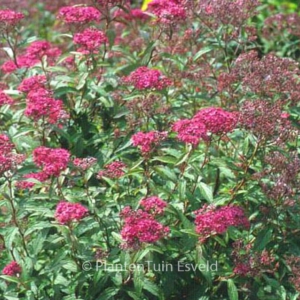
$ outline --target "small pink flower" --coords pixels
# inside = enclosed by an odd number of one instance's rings
[[[63,106],[63,101],[55,99],[51,97],[51,93],[47,90],[43,88],[40,88],[36,90],[32,90],[28,93],[26,103],[27,105],[25,111],[25,115],[31,117],[36,121],[41,119],[45,119],[49,124],[55,124],[59,122],[63,113],[64,113]]]
[[[177,137],[180,141],[194,145],[198,145],[201,140],[208,140],[207,129],[205,125],[201,122],[198,121],[194,119],[184,119],[175,122],[172,127],[172,130],[178,133]]]
[[[164,226],[153,218],[153,216],[141,210],[133,211],[130,207],[125,207],[120,215],[124,220],[124,225],[121,231],[121,235],[125,243],[122,248],[134,248],[139,247],[141,243],[154,243],[160,239],[168,235],[169,231],[169,228]]]
[[[103,178],[101,177],[115,178],[119,178],[123,176],[125,174],[124,169],[125,168],[127,167],[126,164],[120,161],[115,161],[105,166],[105,170],[101,171],[98,172],[97,177],[99,179]]]
[[[186,19],[187,15],[185,7],[181,4],[181,1],[171,0],[166,1],[164,0],[152,0],[148,5],[148,10],[157,16],[159,22],[166,24],[174,23],[177,22],[182,21]]]
[[[196,231],[200,236],[200,241],[204,241],[210,236],[223,233],[227,231],[228,227],[233,226],[239,226],[243,227],[247,229],[250,227],[250,223],[245,215],[243,210],[238,206],[230,205],[218,208],[212,205],[205,205],[203,208],[195,212],[196,216],[195,222],[196,226]]]
[[[0,24],[2,23],[10,25],[16,25],[20,20],[24,18],[24,14],[10,10],[0,10]]]
[[[171,81],[167,78],[162,75],[161,71],[155,69],[151,69],[147,67],[143,66],[141,67],[140,67],[134,71],[128,76],[123,79],[125,83],[133,85],[136,89],[140,90],[149,89],[154,89],[161,90],[171,85]]]
[[[32,90],[36,90],[40,88],[45,89],[45,85],[47,82],[47,80],[45,76],[43,75],[37,75],[27,78],[25,78],[21,83],[18,88],[19,91],[25,92],[27,93],[31,91]]]
[[[49,179],[49,175],[44,172],[38,172],[36,173],[30,173],[23,176],[23,178],[30,179],[35,179],[41,182],[43,182]],[[30,189],[34,187],[35,185],[35,183],[33,182],[22,180],[17,182],[16,181],[15,187],[19,189]]]
[[[207,129],[209,131],[214,134],[225,134],[233,130],[235,127],[238,121],[238,117],[237,113],[234,113],[226,111],[221,108],[215,107],[208,107],[210,108],[205,108],[199,111],[193,118],[194,119],[198,121],[203,123]]]
[[[99,50],[100,46],[108,42],[108,39],[105,34],[101,31],[94,28],[88,28],[86,29],[80,33],[76,33],[73,40],[75,44],[82,46],[84,50],[85,50],[89,53],[99,52]]]
[[[61,54],[61,50],[56,47],[53,47],[48,41],[44,41],[42,40],[40,41],[36,41],[32,43],[27,47],[26,52],[26,56],[32,59],[32,60],[36,60],[40,61],[44,58],[42,57],[47,57],[48,61],[48,64],[54,64],[56,60]]]
[[[167,203],[158,197],[156,196],[150,196],[152,197],[148,197],[141,200],[140,204],[144,209],[146,212],[151,213],[154,215],[160,215],[164,213],[164,210],[167,205]]]
[[[167,137],[167,132],[150,131],[146,133],[140,132],[137,133],[132,136],[132,142],[134,146],[139,146],[142,152],[144,153],[148,153],[157,145],[163,140]]]
[[[22,268],[21,267],[16,261],[12,261],[12,262],[5,266],[3,270],[2,269],[2,273],[3,275],[12,276],[17,276],[22,272]]]
[[[73,161],[74,166],[83,171],[84,171],[88,169],[93,166],[93,165],[97,163],[97,159],[93,157],[89,157],[85,158],[75,158]]]
[[[4,93],[5,92],[0,90],[0,105],[11,104],[13,103],[13,99]]]
[[[233,271],[235,274],[243,276],[247,276],[247,275],[251,274],[252,270],[251,265],[248,264],[250,263],[237,263],[235,266],[234,270]]]
[[[4,134],[0,134],[0,174],[9,170],[12,170],[16,169],[18,165],[22,163],[25,159],[25,155],[21,154],[17,154],[13,152],[14,148],[14,144],[11,143],[9,138]]]
[[[284,111],[281,115],[281,118],[286,119],[288,119],[290,116],[290,114],[285,112]]]
[[[99,21],[100,19],[100,13],[97,9],[93,7],[77,6],[68,6],[60,9],[59,12],[58,17],[62,19],[66,23],[86,23],[94,21]]]
[[[43,171],[43,173],[47,174],[49,176],[54,176],[58,177],[62,171],[66,169],[69,161],[70,155],[69,151],[60,148],[54,149],[49,148],[43,146],[36,148],[33,152],[33,158],[34,162],[38,167],[42,167]]]
[[[85,217],[88,212],[88,211],[85,207],[78,203],[73,203],[62,201],[57,206],[55,214],[55,217],[60,224],[65,224],[69,223],[73,221],[79,221],[83,218]]]
[[[1,66],[1,70],[5,73],[11,73],[18,69],[23,68],[27,68],[31,67],[35,65],[39,62],[37,59],[30,57],[29,56],[25,54],[26,55],[21,55],[16,58],[17,65],[13,60],[10,60],[6,62]]]

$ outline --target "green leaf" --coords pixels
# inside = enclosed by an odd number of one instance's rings
[[[32,225],[31,224],[30,228],[27,229],[24,234],[25,237],[33,232],[38,230],[39,231],[43,229],[48,228],[54,226],[54,225],[47,221],[42,221]]]
[[[200,182],[198,186],[200,190],[201,195],[205,198],[204,199],[211,203],[213,202],[213,192],[212,188],[203,182]]]
[[[141,65],[145,65],[148,64],[148,63],[151,58],[152,52],[155,48],[156,44],[156,41],[152,42],[150,42],[146,49],[142,52],[140,56],[142,56],[141,63]]]
[[[1,278],[9,282],[19,283],[18,284],[22,281],[20,279],[14,276],[2,275],[0,275],[0,279]]]
[[[174,214],[179,218],[183,225],[184,229],[194,229],[194,224],[190,221],[187,218],[181,211],[177,209],[173,206],[170,203],[166,209],[166,211],[169,211]]]
[[[238,291],[234,282],[232,279],[228,279],[227,281],[227,285],[229,298],[231,300],[237,300],[239,299],[238,292]]]
[[[260,232],[256,238],[253,249],[257,251],[262,251],[271,240],[273,231],[272,228],[266,228]]]
[[[188,152],[184,154],[176,164],[176,166],[178,166],[187,161],[190,155],[190,152]]]
[[[163,162],[165,163],[174,165],[175,164],[177,160],[173,157],[169,156],[160,156],[158,157],[154,157],[151,161],[151,162],[154,161],[158,161]]]
[[[124,242],[120,234],[119,234],[115,232],[111,232],[111,234],[115,240],[121,243]]]
[[[128,296],[129,294],[130,299],[137,300],[141,300],[141,296],[136,294],[136,293],[129,291],[127,291]]]
[[[180,180],[178,187],[179,196],[181,201],[184,201],[186,198],[186,186],[187,182],[184,180]]]
[[[163,299],[161,295],[161,292],[159,288],[156,284],[152,282],[147,279],[144,279],[144,287],[142,287],[153,295],[157,297],[159,298],[157,299]]]
[[[110,287],[106,289],[105,289],[103,293],[100,295],[98,299],[105,300],[110,300],[115,299],[112,297],[116,295],[117,294],[118,294],[119,291],[120,290],[115,287]]]
[[[88,79],[89,73],[87,72],[85,72],[81,74],[79,78],[79,81],[76,88],[77,90],[81,90],[86,83],[87,77]]]
[[[162,177],[166,179],[168,179],[175,183],[177,182],[177,178],[174,172],[169,168],[165,166],[155,166],[153,169]]]
[[[198,60],[200,57],[209,52],[213,50],[213,48],[211,47],[204,47],[204,48],[197,52],[194,57],[194,62]]]
[[[71,93],[78,93],[77,89],[76,89],[72,87],[66,86],[61,87],[57,88],[54,92],[55,98],[59,98],[63,95],[65,95]]]

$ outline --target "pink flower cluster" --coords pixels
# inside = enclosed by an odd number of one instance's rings
[[[27,78],[25,78],[21,83],[18,88],[19,91],[25,92],[27,93],[33,90],[36,90],[40,88],[45,88],[45,84],[47,83],[47,79],[46,78],[44,75],[38,75]]]
[[[39,62],[46,56],[48,60],[48,64],[54,64],[58,56],[60,56],[61,52],[57,47],[53,47],[49,42],[45,41],[35,41],[27,48],[25,54],[17,57],[16,61],[12,60],[7,61],[1,66],[1,70],[5,73],[11,73],[20,68],[27,68],[31,67],[35,65]]]
[[[79,6],[68,6],[61,8],[59,11],[58,17],[62,19],[66,23],[72,24],[73,23],[86,23],[94,21],[99,21],[100,19],[100,13],[97,9],[93,7]]]
[[[259,137],[264,137],[265,140],[271,140],[278,144],[282,143],[284,141],[289,140],[293,140],[294,138],[293,126],[291,122],[288,118],[288,115],[282,111],[283,107],[282,103],[278,100],[275,104],[271,102],[265,100],[250,100],[244,101],[240,109],[240,115],[239,122],[242,127],[253,132],[253,133]]]
[[[99,52],[99,47],[104,44],[108,42],[108,39],[105,34],[101,31],[94,28],[88,28],[83,31],[83,32],[75,34],[74,39],[73,38],[74,43],[79,45],[82,47],[77,51],[81,51],[89,53]]]
[[[51,124],[56,124],[62,120],[68,118],[67,113],[63,109],[63,101],[52,98],[52,93],[46,89],[47,78],[43,75],[38,75],[28,78],[24,79],[17,89],[23,92],[28,93],[26,103],[27,104],[24,114],[32,118],[36,121],[42,119],[47,122]]]
[[[62,201],[57,205],[55,215],[56,220],[61,224],[67,224],[73,221],[79,221],[87,215],[88,211],[85,207],[78,203],[73,203]]]
[[[36,121],[43,119],[51,124],[55,124],[59,122],[61,115],[65,115],[65,111],[63,109],[63,103],[61,100],[57,100],[51,97],[51,93],[47,90],[43,88],[39,88],[28,93],[26,103],[27,105],[25,111],[25,115],[31,117]]]
[[[10,153],[14,148],[14,146],[10,141],[10,140],[8,136],[4,134],[0,134],[0,149],[1,149],[0,153],[2,154],[6,154]]]
[[[10,25],[16,25],[20,20],[24,18],[24,14],[22,13],[17,12],[10,10],[0,10],[0,24],[2,23]]]
[[[204,242],[207,238],[213,235],[221,234],[227,231],[228,227],[233,226],[241,226],[247,229],[250,227],[250,223],[244,213],[243,209],[238,206],[230,205],[219,208],[212,205],[205,205],[203,208],[195,212],[196,217],[195,222],[196,227],[196,231],[200,236],[200,241]]]
[[[171,85],[171,80],[163,76],[161,72],[158,70],[147,68],[149,67],[142,66],[137,69],[130,74],[130,75],[123,78],[124,83],[132,85],[137,89],[139,90],[150,89],[154,89],[161,90]]]
[[[0,90],[0,105],[11,104],[13,103],[13,99],[4,93],[5,92]]]
[[[138,248],[141,243],[154,243],[160,239],[168,235],[169,231],[169,228],[164,226],[156,220],[154,219],[153,215],[150,214],[141,210],[134,211],[129,207],[125,207],[122,211],[120,215],[124,220],[124,225],[121,231],[122,238],[126,243],[122,246],[125,248]]]
[[[11,142],[9,138],[4,134],[0,134],[0,174],[14,168],[25,160],[25,155],[19,154],[14,153],[13,151],[15,147],[14,146]]]
[[[83,171],[87,170],[88,169],[93,166],[93,165],[97,163],[97,159],[93,157],[90,157],[86,158],[75,158],[73,161],[74,166]]]
[[[264,20],[264,25],[262,33],[263,33],[263,37],[269,40],[276,38],[283,34],[284,31],[286,31],[290,34],[297,36],[299,36],[300,34],[299,30],[300,28],[300,17],[298,13],[292,13],[288,14],[278,13],[280,14],[272,15]]]
[[[165,208],[167,205],[167,203],[160,198],[156,196],[152,196],[142,199],[140,202],[140,204],[146,212],[150,213],[154,215],[160,215],[164,213]]]
[[[187,13],[185,8],[182,4],[183,1],[175,0],[167,0],[169,1],[161,0],[152,0],[148,5],[148,10],[154,14],[158,17],[158,21],[165,24],[175,23],[176,22],[185,20],[187,17]]]
[[[126,164],[120,161],[115,161],[105,166],[105,170],[101,171],[98,172],[97,177],[99,179],[103,178],[101,177],[115,178],[119,178],[125,174],[124,169],[125,168],[127,167]]]
[[[172,129],[174,131],[178,133],[177,137],[180,141],[194,145],[198,145],[201,139],[202,140],[207,140],[208,138],[207,134],[207,130],[204,124],[194,119],[184,119],[177,121],[173,124]]]
[[[46,57],[51,60],[52,63],[56,61],[54,60],[61,55],[61,51],[58,47],[54,47],[47,41],[42,41],[44,40],[40,41],[36,41],[30,44],[26,51],[26,55],[33,60],[37,60],[41,61],[44,56],[48,56]]]
[[[205,126],[207,130],[208,131],[214,134],[224,134],[230,132],[234,129],[237,124],[238,120],[238,115],[239,114],[226,111],[221,108],[213,107],[209,107],[211,108],[206,108],[199,111],[193,118],[199,122],[202,122]]]
[[[24,179],[35,179],[41,182],[42,182],[46,181],[49,177],[46,173],[42,172],[38,172],[36,173],[30,173],[23,176]],[[35,183],[33,182],[23,180],[19,180],[21,181],[16,182],[15,186],[19,189],[30,189],[34,187],[35,185]]]
[[[142,152],[144,153],[148,153],[157,145],[163,140],[167,137],[167,132],[150,131],[150,132],[145,133],[141,132],[139,132],[133,135],[131,140],[134,146],[139,146]]]
[[[289,101],[293,101],[293,106],[298,103],[300,94],[299,87],[299,65],[295,60],[288,58],[283,58],[270,53],[260,58],[258,51],[251,50],[251,51],[240,54],[233,65],[230,72],[231,73],[221,74],[219,78],[219,90],[226,89],[236,89],[237,86],[241,86],[243,91],[249,93],[249,92],[257,94],[261,97],[267,97],[272,99],[276,94],[276,97],[281,96],[282,100]]]
[[[253,244],[246,244],[246,246],[242,240],[236,240],[233,244],[233,250],[231,255],[234,261],[235,266],[233,272],[238,275],[243,276],[258,276],[259,274],[264,272],[273,273],[276,271],[278,265],[274,264],[275,258],[270,251],[264,250],[262,252],[252,251]]]
[[[172,130],[178,133],[177,138],[181,141],[195,145],[198,145],[201,140],[209,140],[209,133],[222,135],[227,133],[233,130],[237,124],[238,120],[238,114],[226,111],[221,108],[212,107],[200,110],[192,119],[185,119],[177,121],[172,125]]]
[[[14,148],[14,146],[10,141],[8,137],[4,134],[1,134],[0,137],[0,174],[10,169],[12,165],[12,161],[11,156],[12,158],[12,153],[11,153]]]
[[[16,261],[13,261],[11,262],[7,265],[6,265],[2,271],[3,276],[4,275],[11,276],[16,276],[22,272],[22,268],[21,267]]]
[[[48,148],[43,146],[42,146],[35,149],[34,148],[33,154],[33,158],[34,162],[38,167],[42,167],[42,172],[48,176],[59,176],[61,172],[62,171],[66,169],[69,161],[70,155],[70,154],[67,150],[59,148],[55,149]]]
[[[12,60],[10,60],[6,62],[1,66],[1,70],[5,73],[11,73],[15,71],[20,68],[28,68],[33,66],[39,62],[37,60],[33,60],[29,57],[25,55],[21,55],[16,58],[16,62]]]
[[[252,16],[255,15],[256,9],[260,4],[258,0],[200,0],[200,9],[201,13],[200,14],[204,17],[209,17],[213,19],[216,24],[229,24],[233,25],[237,27],[244,23],[248,19]]]

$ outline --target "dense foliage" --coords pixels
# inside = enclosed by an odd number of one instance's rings
[[[0,299],[81,300],[156,300],[226,300],[297,300],[300,294],[300,221],[299,182],[300,162],[298,145],[300,88],[299,49],[300,23],[296,1],[222,0],[154,0],[147,3],[130,3],[126,0],[64,1],[2,1],[5,7],[0,7],[1,50],[0,55],[0,238],[1,257]]]

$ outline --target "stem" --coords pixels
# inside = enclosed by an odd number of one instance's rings
[[[69,230],[68,229],[69,236],[71,243],[71,255],[73,258],[75,262],[79,269],[80,267],[81,269],[81,265],[78,259],[77,258],[78,254],[77,247],[77,239],[73,232],[72,224],[68,224],[67,226]]]
[[[12,219],[13,223],[18,229],[19,233],[21,237],[22,244],[25,252],[28,257],[30,257],[28,250],[26,245],[25,238],[24,234],[21,229],[17,219],[17,211],[14,205],[13,196],[12,183],[10,178],[6,178],[8,182],[9,194],[9,198],[8,196],[9,201],[12,211]]]
[[[185,160],[181,165],[182,166],[180,174],[178,179],[172,191],[171,192],[171,193],[168,198],[168,201],[170,201],[171,197],[174,193],[178,186],[180,181],[181,180],[188,165],[189,158],[190,158],[193,151],[193,147],[191,147],[188,151],[187,156]]]
[[[247,173],[249,168],[252,163],[255,156],[259,148],[260,144],[261,141],[259,139],[250,158],[247,164],[244,169],[244,177],[233,190],[233,192],[230,199],[228,204],[230,204],[234,199],[237,193],[242,187],[246,182],[246,173]]]

